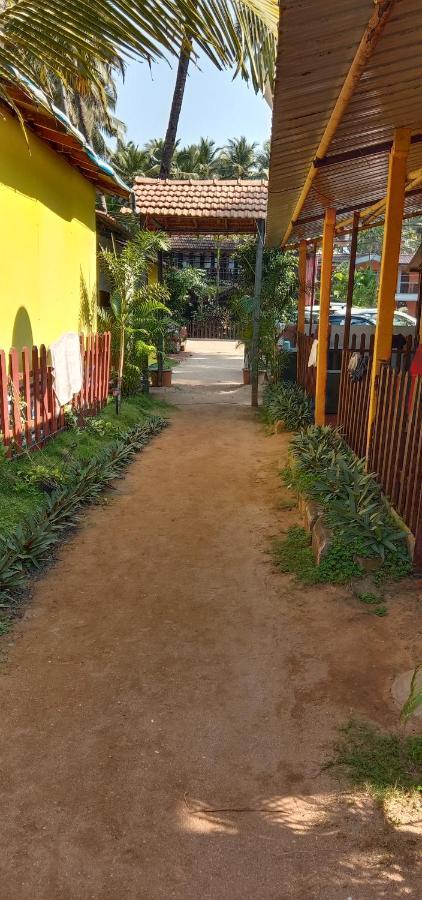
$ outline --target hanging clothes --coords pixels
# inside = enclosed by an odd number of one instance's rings
[[[317,358],[318,340],[314,339],[311,349],[308,361],[308,368],[315,367],[317,364]]]
[[[360,354],[358,352],[354,352],[351,357],[349,361],[348,368],[348,372],[350,373],[354,372],[358,364],[360,358]]]
[[[354,370],[349,371],[349,377],[352,382],[358,382],[362,380],[366,374],[368,369],[368,358],[365,356],[361,356],[358,361],[356,366]]]
[[[53,386],[58,406],[60,407],[71,401],[74,395],[79,393],[82,387],[82,362],[79,336],[75,333],[69,332],[64,334],[56,341],[51,344],[50,349],[54,382]]]

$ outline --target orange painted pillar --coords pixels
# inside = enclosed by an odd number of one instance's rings
[[[377,401],[377,383],[381,362],[389,360],[391,356],[394,310],[404,205],[408,155],[411,133],[409,129],[404,128],[395,130],[393,146],[390,152],[382,254],[378,293],[377,314],[371,381],[367,438],[367,459],[369,454],[373,422],[375,418]]]

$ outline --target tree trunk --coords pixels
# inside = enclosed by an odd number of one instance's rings
[[[74,91],[74,102],[77,120],[77,127],[81,132],[88,143],[91,143],[91,136],[87,125],[85,119],[81,96],[78,91]]]
[[[254,299],[253,324],[253,331],[251,345],[251,403],[252,407],[258,407],[258,387],[259,365],[259,338],[260,316],[262,276],[263,256],[263,252],[265,233],[265,220],[257,220],[257,227],[258,237],[257,242],[255,272]]]
[[[141,371],[142,369],[142,392],[149,395],[149,366],[148,355],[144,353],[143,357]]]
[[[191,42],[188,38],[184,38],[181,46],[176,79],[168,125],[164,142],[159,177],[161,179],[170,178],[171,166],[176,143],[177,131],[183,99],[192,48]]]
[[[124,364],[125,348],[125,333],[124,326],[122,326],[121,330],[119,348],[119,359],[118,374],[116,391],[115,398],[116,414],[119,415],[121,406],[122,386]]]

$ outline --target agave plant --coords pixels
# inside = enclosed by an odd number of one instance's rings
[[[46,563],[64,533],[78,524],[82,514],[83,506],[95,502],[106,485],[121,474],[133,456],[142,449],[152,436],[160,431],[168,424],[167,420],[157,416],[151,416],[148,420],[124,433],[109,447],[85,464],[74,467],[70,473],[69,481],[45,499],[43,506],[36,514],[24,520],[23,525],[15,529],[13,533],[0,541],[0,597],[3,602],[12,602],[17,593],[24,587],[27,574],[33,569],[39,568]]]

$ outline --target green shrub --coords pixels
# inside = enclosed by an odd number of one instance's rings
[[[313,415],[311,398],[296,384],[288,382],[281,382],[276,384],[268,385],[264,391],[262,408],[265,419],[270,424],[282,420],[287,431],[295,431],[306,426],[311,423]]]
[[[140,367],[126,360],[124,367],[122,385],[122,396],[128,397],[134,395],[140,391],[141,385],[141,371]]]
[[[409,571],[410,565],[404,532],[393,519],[374,475],[365,471],[364,461],[359,459],[344,442],[339,431],[328,427],[312,426],[293,438],[291,445],[294,465],[285,476],[292,487],[310,499],[317,501],[324,510],[324,520],[336,536],[335,544],[338,554],[343,557],[341,567],[345,571],[347,567],[344,560],[349,559],[351,573],[354,565],[353,560],[356,556],[367,557],[380,556],[384,562],[385,574],[396,571],[401,576]],[[329,565],[325,559],[323,565]]]
[[[382,732],[372,725],[354,720],[350,721],[340,729],[340,737],[334,747],[334,755],[325,767],[343,767],[351,781],[357,786],[366,788],[377,800],[384,801],[391,792],[412,793],[420,792],[422,780],[422,737]]]
[[[95,502],[106,485],[120,475],[131,459],[152,437],[168,424],[167,420],[152,415],[147,421],[129,429],[91,459],[69,468],[67,481],[46,497],[36,512],[23,518],[22,524],[0,539],[0,607],[5,608],[8,603],[12,607],[17,593],[24,587],[27,574],[33,569],[39,568],[51,558],[52,551],[62,538],[63,533],[76,526],[79,520],[81,507],[89,503]]]

